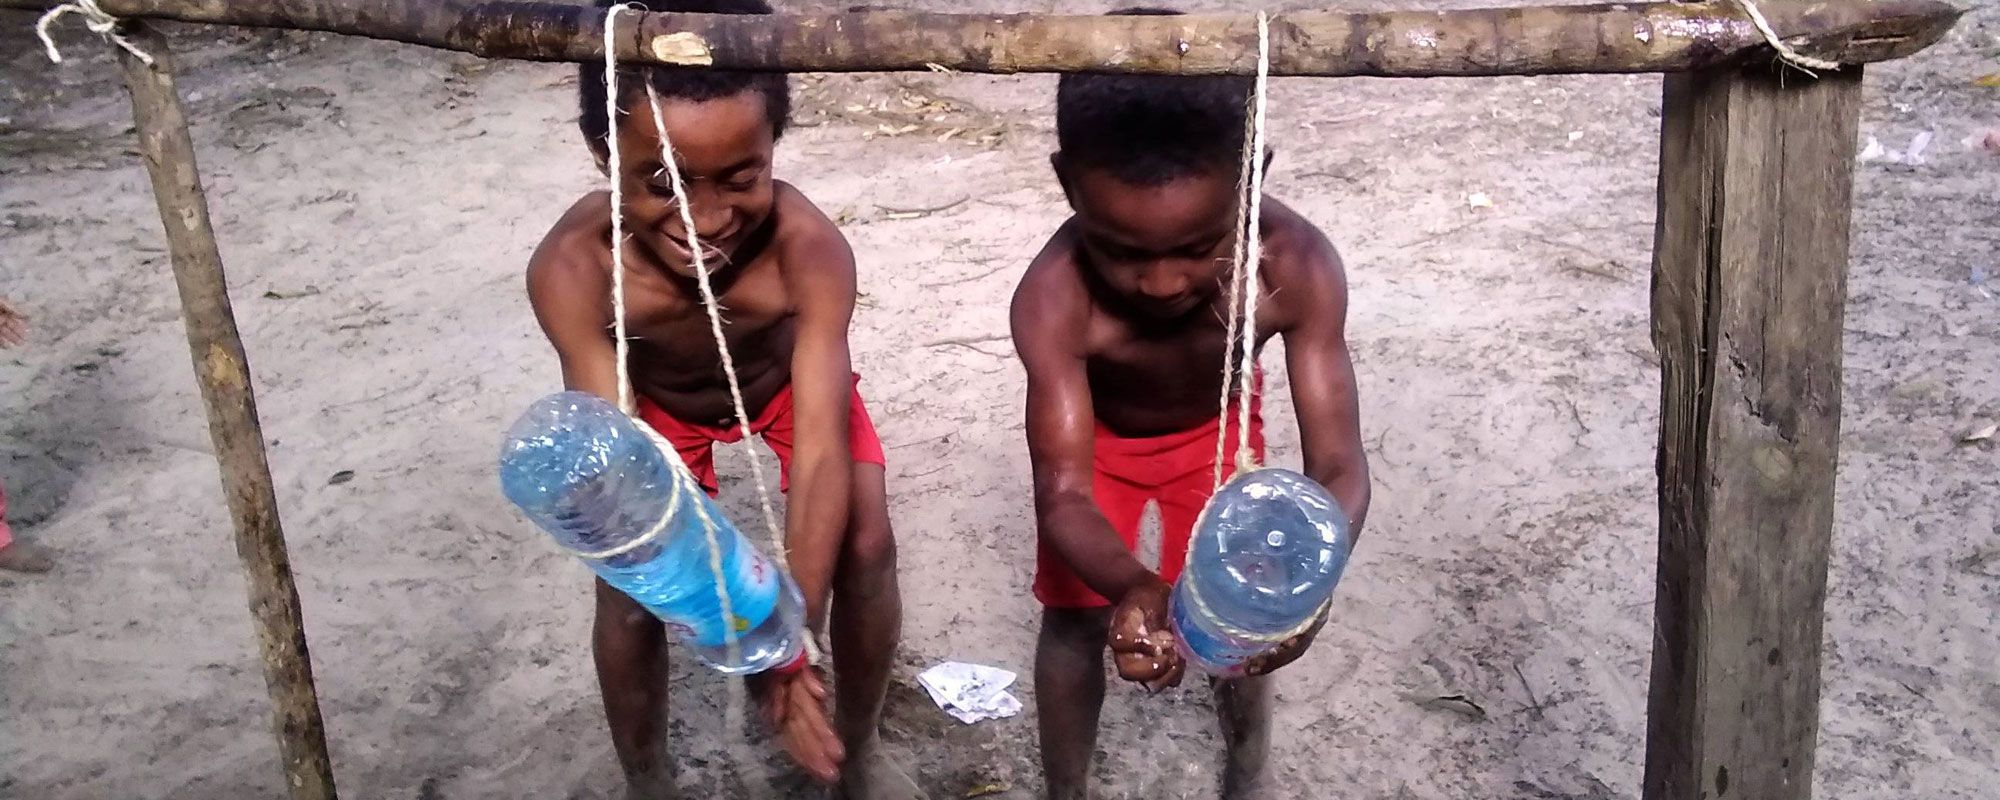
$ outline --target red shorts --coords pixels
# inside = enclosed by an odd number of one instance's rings
[[[744,437],[741,426],[734,423],[722,426],[691,423],[674,418],[644,397],[637,399],[639,416],[672,444],[695,477],[712,497],[718,493],[719,486],[714,464],[713,443],[738,443]],[[789,469],[795,442],[792,387],[788,384],[777,393],[751,423],[751,430],[760,435],[779,460],[781,475],[781,492],[789,489]],[[851,460],[856,463],[885,465],[884,449],[858,390],[859,378],[856,374],[850,394],[848,433]]]
[[[12,541],[12,534],[11,529],[5,518],[7,505],[4,486],[0,486],[0,548],[6,548]]]
[[[1093,498],[1098,508],[1123,539],[1128,549],[1136,552],[1141,519],[1148,500],[1159,503],[1162,526],[1159,576],[1171,584],[1183,570],[1193,525],[1213,492],[1218,419],[1183,432],[1144,438],[1122,438],[1098,423],[1095,436]],[[1111,604],[1082,581],[1046,539],[1038,542],[1037,571],[1033,587],[1034,595],[1044,606],[1062,608],[1097,608]],[[1261,462],[1265,451],[1260,399],[1254,394],[1251,401],[1250,443],[1257,460]],[[1225,480],[1234,473],[1233,455],[1239,430],[1233,408],[1228,419],[1228,442],[1223,473]]]

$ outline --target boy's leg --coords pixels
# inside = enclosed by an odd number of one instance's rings
[[[1106,682],[1104,662],[1110,607],[1068,608],[1045,607],[1036,651],[1034,680],[1042,757],[1049,800],[1086,800],[1089,796],[1089,780]]]
[[[1266,796],[1265,765],[1268,759],[1270,718],[1270,675],[1212,681],[1218,719],[1225,745],[1222,797],[1226,800],[1252,800]]]
[[[1113,606],[1086,586],[1044,540],[1038,544],[1035,595],[1044,606],[1036,653],[1034,682],[1047,798],[1051,800],[1085,800],[1091,796],[1091,779],[1101,707],[1106,688],[1105,652]],[[1153,489],[1106,472],[1100,460],[1093,482],[1093,501],[1128,548],[1136,550],[1140,523]],[[1103,456],[1104,439],[1101,435],[1096,445]]]
[[[1270,718],[1269,675],[1228,680],[1211,680],[1225,751],[1222,797],[1226,800],[1248,800],[1264,796],[1264,769],[1268,755]],[[1160,498],[1162,529],[1162,575],[1170,580],[1177,578],[1184,566],[1195,523],[1214,491],[1212,444],[1203,442],[1200,470],[1163,487]],[[1265,453],[1261,416],[1253,404],[1250,443],[1255,459],[1261,462]],[[1237,427],[1233,406],[1227,423],[1228,441],[1235,446]],[[1234,477],[1234,465],[1225,461],[1224,480]]]
[[[829,622],[835,678],[835,726],[848,755],[841,779],[842,793],[852,800],[907,800],[923,796],[912,780],[888,759],[879,746],[878,730],[884,700],[900,634],[902,613],[894,543],[887,508],[883,465],[857,462],[854,466],[849,522],[834,577]]]
[[[668,666],[663,624],[632,599],[600,580],[595,583],[596,594],[593,649],[603,702],[616,753],[628,781],[628,797],[634,800],[659,800],[676,797],[674,766],[667,750],[665,732]]]

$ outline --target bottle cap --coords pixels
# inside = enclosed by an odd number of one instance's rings
[[[805,652],[801,651],[799,655],[786,664],[771,668],[771,672],[778,675],[788,676],[796,674],[804,669],[808,662]]]

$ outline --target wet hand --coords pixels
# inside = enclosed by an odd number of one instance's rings
[[[838,780],[845,753],[839,738],[832,727],[826,711],[828,692],[818,667],[807,667],[789,674],[771,670],[752,676],[748,681],[752,694],[757,698],[765,719],[795,763],[816,780],[829,784]]]
[[[1302,656],[1309,648],[1327,619],[1328,613],[1323,609],[1316,621],[1305,631],[1282,642],[1271,650],[1253,657],[1244,663],[1244,671],[1246,675],[1255,676],[1267,674],[1292,663]]]
[[[1109,633],[1109,642],[1120,677],[1139,684],[1155,692],[1178,685],[1185,671],[1185,664],[1176,647],[1168,616],[1168,606],[1171,588],[1168,584],[1156,580],[1151,583],[1128,591],[1113,613]]]

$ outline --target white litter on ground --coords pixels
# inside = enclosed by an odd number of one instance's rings
[[[1007,690],[1017,678],[1015,673],[994,667],[958,662],[945,662],[919,673],[918,681],[937,705],[949,715],[967,724],[1016,716],[1022,709],[1020,701]]]

